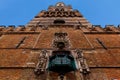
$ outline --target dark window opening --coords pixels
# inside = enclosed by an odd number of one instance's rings
[[[64,20],[56,19],[58,20],[54,20],[54,24],[64,24],[66,22]]]
[[[58,41],[57,46],[59,49],[63,49],[65,47],[65,43],[63,42],[59,42]]]
[[[57,9],[56,7],[55,11],[59,11],[58,7]]]
[[[62,7],[61,11],[65,11]]]

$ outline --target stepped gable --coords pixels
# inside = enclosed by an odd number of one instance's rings
[[[69,5],[65,5],[65,4],[61,2],[59,3],[58,3],[54,6],[49,6],[48,10],[44,10],[40,12],[36,17],[35,15],[35,18],[30,21],[27,25],[56,25],[54,24],[58,25],[60,25],[56,23],[59,22],[61,21],[62,23],[62,21],[66,23],[61,25],[79,25],[80,24],[85,25],[90,27],[91,25],[82,15],[78,10],[73,10],[71,6]]]
[[[120,78],[120,25],[116,26],[112,25],[107,25],[104,27],[100,25],[94,25],[89,22],[78,10],[74,10],[71,5],[67,5],[62,2],[59,2],[54,5],[49,6],[47,10],[43,10],[30,21],[25,25],[20,25],[16,26],[12,25],[7,26],[1,25],[0,28],[0,80],[119,80]]]

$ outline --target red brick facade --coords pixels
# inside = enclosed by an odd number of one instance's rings
[[[22,25],[17,27],[12,26],[12,25],[8,27],[2,26],[0,26],[0,80],[60,80],[58,74],[54,72],[49,72],[45,70],[43,71],[45,72],[38,76],[34,75],[34,71],[40,59],[39,58],[40,54],[42,54],[41,50],[47,50],[48,55],[49,54],[54,50],[53,46],[55,37],[54,34],[58,32],[63,32],[68,33],[67,38],[69,42],[69,51],[71,51],[73,56],[77,61],[77,56],[75,52],[77,48],[78,49],[82,51],[84,59],[86,60],[87,66],[90,70],[91,71],[87,74],[85,75],[79,70],[84,68],[79,68],[75,71],[70,72],[64,75],[64,80],[119,80],[120,78],[120,26],[116,27],[113,25],[108,25],[104,28],[103,28],[99,25],[93,25],[87,21],[79,11],[75,10],[73,10],[71,6],[67,6],[63,3],[58,3],[54,6],[50,6],[47,11],[41,11],[34,19],[30,21],[27,25],[23,26]],[[44,69],[48,62],[44,62]],[[55,20],[59,20],[56,23]],[[78,65],[77,63],[76,61],[76,65]]]

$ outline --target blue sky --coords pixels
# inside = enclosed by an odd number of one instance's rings
[[[84,16],[89,21],[93,24],[96,25],[102,25],[104,28],[104,25],[109,24],[117,26],[119,23],[120,25],[120,0],[0,0],[0,25],[7,25],[5,26],[12,25],[23,25],[27,24],[30,20],[42,10],[47,10],[48,6],[50,5],[54,5],[58,2],[63,2],[68,5],[72,5],[73,9],[78,9]]]

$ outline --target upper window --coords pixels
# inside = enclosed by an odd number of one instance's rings
[[[58,24],[64,24],[65,22],[65,21],[61,19],[58,19],[53,21],[55,22],[53,23]]]

